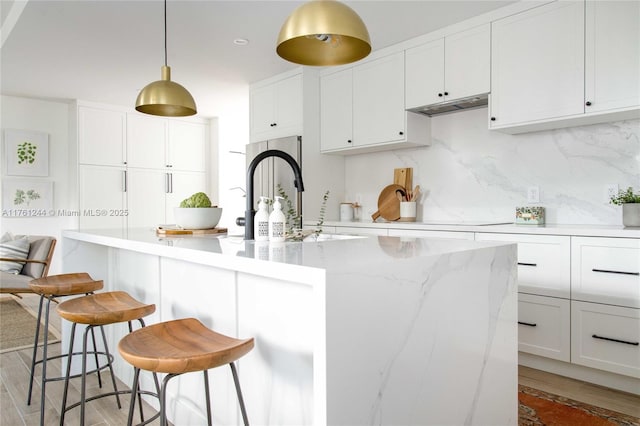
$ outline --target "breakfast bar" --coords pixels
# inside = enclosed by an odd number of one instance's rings
[[[147,318],[147,324],[193,316],[212,329],[230,336],[255,339],[255,348],[237,363],[250,423],[259,425],[486,424],[517,425],[517,325],[516,244],[404,237],[352,237],[324,235],[306,242],[260,243],[226,235],[158,236],[153,229],[123,230],[67,230],[63,234],[64,271],[82,270],[105,282],[105,289],[126,291],[139,300],[157,305],[156,312]],[[205,424],[202,374],[180,376],[168,391],[169,419],[178,418],[182,424]],[[232,380],[227,371],[210,371],[214,424],[239,424],[240,418]],[[116,353],[116,375],[130,386],[133,371]],[[115,349],[124,329],[113,332],[109,346]],[[152,387],[150,377],[142,377],[143,387]]]

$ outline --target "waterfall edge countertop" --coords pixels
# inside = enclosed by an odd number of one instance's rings
[[[106,290],[124,290],[145,303],[156,303],[157,309],[147,323],[194,316],[214,330],[235,337],[255,339],[255,348],[239,361],[240,380],[251,424],[272,425],[472,424],[517,425],[517,244],[407,237],[365,237],[314,242],[258,243],[240,238],[215,236],[158,237],[153,230],[137,229],[125,231],[93,230],[63,232],[63,271],[82,270],[105,282]],[[181,375],[168,396],[167,406],[172,407],[169,420],[182,424],[204,425],[204,402],[196,375]],[[212,401],[215,424],[240,424],[230,373],[213,371]],[[117,358],[115,376],[131,384],[131,367]],[[118,334],[109,337],[111,347],[117,347]],[[151,386],[151,377],[146,377],[146,386]]]

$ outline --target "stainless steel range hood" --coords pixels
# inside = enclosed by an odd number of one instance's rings
[[[464,110],[473,109],[483,107],[488,105],[488,94],[484,94],[466,98],[458,99],[452,101],[409,109],[409,111],[423,114],[429,116],[433,116],[443,114],[456,112]]]

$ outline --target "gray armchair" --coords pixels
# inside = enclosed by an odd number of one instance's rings
[[[0,272],[0,293],[6,294],[7,293],[20,297],[19,293],[33,293],[28,284],[33,279],[47,276],[54,251],[56,243],[56,239],[50,236],[34,236],[28,236],[30,244],[28,256],[26,260],[19,260],[25,263],[20,274],[13,274],[4,272]],[[4,258],[0,258],[3,262],[17,259]]]

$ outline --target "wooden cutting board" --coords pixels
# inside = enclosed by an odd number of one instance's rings
[[[411,189],[413,186],[412,178],[413,178],[413,168],[395,168],[394,171],[394,184],[399,185],[407,189]]]
[[[199,229],[177,229],[158,227],[155,232],[160,235],[196,235],[227,233],[227,228],[221,228]]]
[[[397,221],[400,217],[400,201],[395,193],[400,192],[403,196],[405,193],[405,188],[400,185],[392,184],[384,188],[381,192],[378,199],[378,210],[372,215],[372,219],[375,221],[379,216],[389,221]]]

